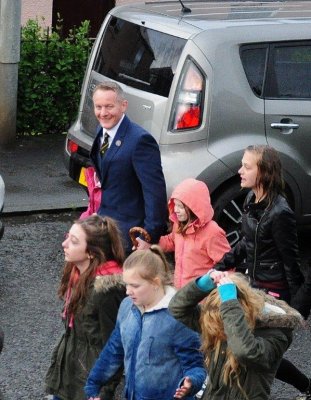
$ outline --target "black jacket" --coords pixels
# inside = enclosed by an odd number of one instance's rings
[[[247,196],[244,205],[244,212],[242,218],[242,227],[243,237],[231,251],[227,253],[224,259],[224,263],[226,267],[235,267],[244,262],[244,266],[252,280],[263,282],[284,282],[284,286],[288,286],[291,295],[295,294],[303,281],[303,276],[300,270],[300,263],[297,233],[295,217],[286,200],[283,196],[278,195],[273,202],[269,205],[264,201],[258,203],[254,203],[254,193],[251,191]]]

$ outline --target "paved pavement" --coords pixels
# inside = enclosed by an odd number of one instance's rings
[[[3,213],[7,214],[27,212],[75,209],[86,208],[88,200],[85,190],[81,187],[69,177],[63,161],[63,151],[65,139],[65,135],[50,135],[18,137],[13,145],[8,147],[0,146],[0,172],[6,185],[5,201]]]

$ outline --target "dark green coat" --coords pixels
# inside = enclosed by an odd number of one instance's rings
[[[74,319],[73,328],[69,328],[67,322],[65,324],[65,331],[53,352],[52,357],[51,364],[46,377],[46,384],[47,392],[55,395],[59,397],[63,400],[85,400],[84,388],[85,382],[89,372],[96,360],[114,328],[120,303],[125,296],[125,287],[122,281],[122,275],[106,275],[104,276],[97,276],[87,301],[81,313],[77,314]],[[114,382],[111,386],[103,388],[103,395],[105,392],[105,400],[113,399],[113,390],[117,382]]]
[[[244,313],[238,300],[232,300],[222,303],[220,310],[228,342],[223,342],[218,359],[215,361],[214,354],[211,354],[211,364],[208,371],[209,375],[208,384],[203,396],[204,400],[268,400],[272,383],[284,352],[286,351],[292,340],[292,330],[301,323],[301,315],[284,302],[278,301],[260,292],[267,303],[281,307],[287,314],[282,314],[264,310],[257,322],[255,331],[251,332],[244,317]],[[176,293],[169,305],[169,309],[173,316],[189,327],[200,332],[200,326],[199,321],[201,309],[198,303],[209,294],[200,290],[195,282],[191,282]],[[247,396],[243,395],[235,383],[229,387],[225,385],[222,379],[222,372],[226,359],[226,347],[230,348],[241,366],[240,383]]]

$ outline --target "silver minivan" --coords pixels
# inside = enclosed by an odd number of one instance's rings
[[[85,75],[77,119],[68,131],[65,150],[66,165],[72,178],[83,184],[83,168],[88,164],[88,154],[95,136],[97,122],[93,113],[92,93],[96,85],[106,79],[114,80],[122,86],[129,102],[128,116],[153,134],[160,146],[163,167],[169,196],[175,185],[187,177],[195,177],[207,183],[211,193],[216,219],[225,229],[232,245],[239,239],[242,206],[245,193],[240,190],[240,180],[237,174],[244,148],[251,144],[260,143],[272,145],[281,153],[288,198],[295,211],[298,223],[310,222],[311,208],[311,1],[261,2],[186,2],[185,7],[178,1],[165,2],[150,2],[125,5],[112,9],[104,21],[93,48]]]

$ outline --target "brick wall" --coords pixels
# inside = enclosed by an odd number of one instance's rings
[[[39,19],[44,15],[44,25],[49,27],[52,23],[52,16],[53,0],[22,0],[22,24],[23,26],[28,19],[35,19],[37,16]],[[115,5],[121,5],[139,2],[139,0],[115,0]],[[162,1],[158,0],[156,1]]]
[[[139,2],[139,0],[116,0],[116,6],[121,5],[128,4],[132,3]]]
[[[53,0],[22,0],[21,5],[21,24],[24,25],[28,19],[34,19],[38,17],[39,21],[41,21],[41,17],[44,16],[44,21],[43,25],[48,26],[52,25],[52,6]]]

